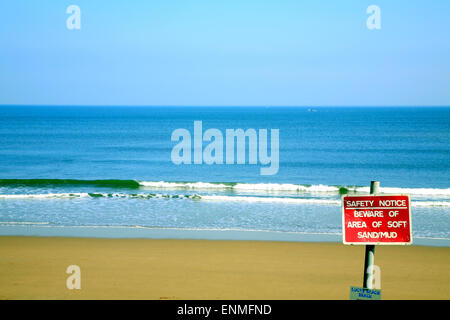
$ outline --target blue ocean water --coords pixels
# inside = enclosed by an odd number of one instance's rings
[[[1,106],[0,111],[0,226],[58,226],[167,228],[193,230],[232,230],[330,234],[341,234],[340,194],[344,192],[367,193],[370,180],[379,180],[384,193],[411,193],[413,204],[413,231],[415,236],[450,239],[450,108],[440,107],[307,108],[277,107],[109,107]],[[171,152],[176,143],[170,140],[174,129],[184,128],[193,133],[195,120],[202,121],[203,129],[215,128],[224,133],[226,129],[279,129],[279,170],[276,175],[260,175],[261,164],[208,164],[175,165],[171,160]]]

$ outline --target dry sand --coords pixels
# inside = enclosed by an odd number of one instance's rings
[[[313,243],[246,241],[166,240],[138,239],[109,239],[42,237],[9,237],[0,237],[0,299],[312,299],[348,299],[350,285],[361,286],[364,257],[364,246],[346,246],[336,243]],[[377,246],[375,254],[375,264],[381,267],[382,299],[450,299],[450,248],[415,246]],[[68,290],[66,286],[66,270],[69,265],[78,265],[81,269],[81,290]]]

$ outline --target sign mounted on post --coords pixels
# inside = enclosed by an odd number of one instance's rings
[[[343,244],[380,245],[403,245],[412,244],[411,206],[409,195],[365,195],[363,196],[349,195],[342,196]]]
[[[350,288],[350,300],[381,300],[381,290],[363,288],[352,286]]]

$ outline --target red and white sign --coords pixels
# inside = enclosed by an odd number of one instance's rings
[[[343,230],[343,244],[368,244],[381,245],[388,244],[392,245],[399,244],[412,244],[411,206],[409,195],[367,195],[363,196],[347,195],[342,196]]]

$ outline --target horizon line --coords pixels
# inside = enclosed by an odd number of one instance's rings
[[[150,104],[148,105],[119,105],[95,104],[91,105],[83,104],[22,104],[0,104],[0,107],[48,107],[145,107],[166,107],[171,108],[182,107],[191,108],[195,107],[230,108],[375,108],[379,107],[390,108],[431,108],[450,107],[450,105],[203,105],[155,105]]]

